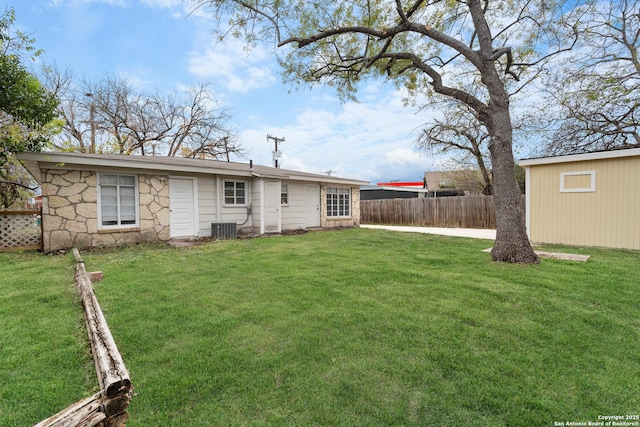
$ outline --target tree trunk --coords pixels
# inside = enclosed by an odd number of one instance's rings
[[[492,124],[490,128],[491,140],[489,146],[493,168],[493,180],[497,230],[495,243],[491,253],[494,261],[502,261],[514,263],[537,263],[539,259],[531,247],[527,234],[525,218],[523,214],[520,189],[515,176],[515,164],[512,147],[512,129],[507,100],[506,106],[494,108],[490,115]]]

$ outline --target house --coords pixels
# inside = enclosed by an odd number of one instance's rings
[[[640,249],[640,148],[521,160],[519,164],[526,169],[526,221],[530,240],[537,242],[619,248]]]
[[[426,197],[428,192],[423,182],[381,182],[374,185],[361,186],[360,191],[360,196],[361,200],[376,200],[385,199],[408,198],[413,198]]]
[[[23,153],[18,156],[41,186],[43,202],[43,246],[45,253],[71,247],[81,248],[111,246],[143,242],[166,241],[176,238],[211,238],[222,225],[233,225],[223,229],[246,233],[265,234],[299,229],[359,226],[359,187],[367,182],[243,163],[172,157],[110,155],[50,152],[46,153]]]
[[[462,170],[440,171],[435,171],[425,172],[424,177],[427,187],[434,195],[434,197],[464,195],[477,195],[482,193],[482,176],[479,170],[469,169],[460,169]]]

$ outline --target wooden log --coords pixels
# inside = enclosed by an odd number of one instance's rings
[[[129,418],[129,413],[124,412],[107,418],[102,422],[102,426],[107,427],[125,427],[126,420],[127,422]]]
[[[129,416],[126,411],[130,401],[133,388],[128,373],[91,286],[91,279],[97,273],[102,280],[102,272],[96,272],[90,274],[86,272],[83,261],[77,249],[73,249],[76,266],[75,272],[76,284],[84,309],[86,326],[101,391],[92,396],[75,403],[57,414],[38,423],[33,427],[124,427]]]
[[[118,414],[124,411],[128,405],[133,387],[130,380],[129,375],[109,328],[91,285],[91,280],[84,266],[84,262],[81,258],[77,249],[73,249],[73,253],[76,260],[76,269],[75,273],[77,286],[85,312],[85,319],[100,388],[103,392],[105,408],[111,408],[116,412],[105,411],[107,417]],[[111,404],[109,400],[117,398],[117,403]]]
[[[104,275],[102,271],[96,271],[92,272],[89,272],[90,281],[93,282],[101,281],[104,279]]]
[[[33,427],[80,427],[78,426],[89,427],[96,426],[105,420],[106,416],[102,410],[102,393],[98,392],[92,396],[75,403],[49,418],[38,423]]]

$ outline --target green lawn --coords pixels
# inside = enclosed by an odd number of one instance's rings
[[[598,415],[640,414],[640,252],[573,247],[564,251],[593,255],[588,263],[544,259],[538,266],[496,264],[482,250],[492,242],[478,240],[361,229],[345,230],[222,242],[180,249],[156,245],[83,253],[87,270],[102,270],[106,278],[94,287],[135,386],[128,426],[449,426],[552,426],[556,422],[598,420]],[[23,426],[40,420],[96,389],[78,300],[73,293],[72,258],[17,254],[0,254],[0,426]]]

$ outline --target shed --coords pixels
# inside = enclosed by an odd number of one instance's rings
[[[526,220],[529,237],[532,242],[634,249],[640,249],[640,148],[628,149],[522,160],[519,164],[526,169]]]
[[[298,229],[360,226],[359,189],[364,181],[236,162],[171,157],[47,152],[43,153],[23,153],[18,156],[41,186],[43,203],[43,245],[45,253],[71,247],[86,248],[168,240],[176,238],[211,238],[216,226],[229,225],[240,233],[266,234]]]

